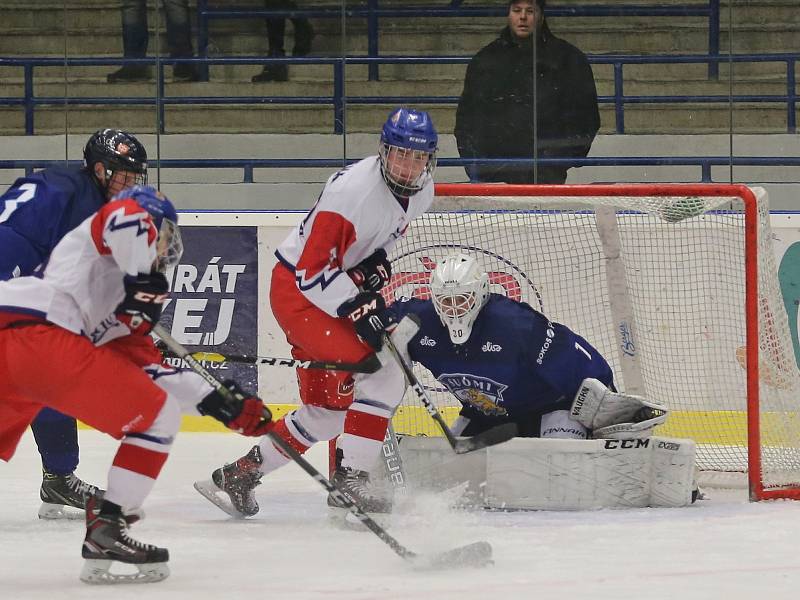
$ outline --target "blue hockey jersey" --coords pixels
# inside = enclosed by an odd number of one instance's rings
[[[421,318],[421,329],[408,344],[410,357],[428,369],[464,406],[462,414],[466,416],[506,417],[515,420],[534,413],[542,413],[569,407],[583,378],[594,377],[609,386],[613,385],[613,374],[607,362],[591,344],[564,325],[552,322],[527,304],[518,302],[497,294],[490,294],[489,300],[477,317],[471,335],[465,344],[455,345],[451,342],[447,328],[441,323],[431,300],[398,300],[388,309],[395,320],[414,312]]]
[[[99,209],[105,202],[105,196],[88,171],[78,167],[53,167],[18,179],[0,198],[0,280],[32,274],[49,256],[52,250],[62,237]]]

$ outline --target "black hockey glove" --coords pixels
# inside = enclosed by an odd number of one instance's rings
[[[153,271],[148,274],[140,274],[134,277],[126,276],[124,280],[125,292],[125,297],[116,309],[115,313],[118,319],[130,328],[132,334],[141,335],[148,335],[153,327],[159,320],[168,296],[168,283],[163,273]]]
[[[353,324],[356,332],[361,339],[377,352],[381,350],[383,342],[382,336],[388,324],[384,315],[386,308],[384,298],[377,292],[361,292],[352,299],[341,304],[337,310],[338,316],[348,318]]]
[[[239,387],[233,380],[226,380],[223,385],[231,392],[232,398],[228,398],[216,390],[207,395],[197,406],[197,410],[201,415],[210,416],[221,422],[227,427],[246,436],[260,437],[270,431],[274,425],[270,411],[259,398],[250,395]]]
[[[356,285],[363,291],[377,292],[385,286],[391,279],[391,263],[388,261],[386,251],[381,247],[370,256],[348,271],[348,274]]]

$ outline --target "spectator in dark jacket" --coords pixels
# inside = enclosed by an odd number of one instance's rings
[[[479,51],[468,65],[464,86],[457,110],[455,132],[461,158],[512,158],[583,157],[587,155],[600,124],[596,90],[592,72],[585,55],[575,47],[551,33],[543,15],[545,0],[511,0],[509,7],[509,24],[496,40]],[[466,169],[471,178],[481,181],[516,183],[564,183],[568,167],[501,164]]]

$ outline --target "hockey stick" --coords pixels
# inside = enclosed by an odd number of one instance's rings
[[[387,477],[392,486],[393,490],[404,496],[407,492],[407,480],[403,466],[402,457],[399,450],[398,440],[390,420],[381,449],[381,459],[384,464]]]
[[[412,369],[405,361],[399,352],[388,334],[384,334],[383,341],[403,370],[412,388],[428,413],[439,426],[449,444],[456,454],[463,454],[508,441],[517,435],[518,431],[516,424],[510,423],[499,425],[477,435],[468,438],[458,439],[454,435],[414,374]]]
[[[371,355],[362,361],[355,363],[343,363],[264,356],[228,355],[212,352],[198,351],[190,354],[195,360],[211,362],[228,362],[285,367],[307,369],[334,370],[357,373],[374,373],[381,367],[380,362],[376,355]],[[173,353],[168,353],[168,356],[181,357]]]
[[[431,556],[426,556],[413,552],[402,545],[327,479],[290,445],[277,435],[273,430],[266,434],[279,450],[289,457],[330,494],[340,506],[348,509],[359,521],[392,549],[397,555],[420,568],[439,568],[465,566],[483,566],[491,563],[492,549],[488,542],[479,541]],[[225,398],[233,400],[230,390],[210,373],[179,343],[161,325],[155,325],[154,331],[175,354],[187,362],[190,368],[198,374]]]

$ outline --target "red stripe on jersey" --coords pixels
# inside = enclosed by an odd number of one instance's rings
[[[307,446],[293,436],[286,425],[284,417],[275,424],[273,431],[282,439],[298,452],[303,454],[310,448]],[[279,453],[285,455],[281,449],[275,446]]]
[[[140,474],[153,479],[157,478],[168,456],[169,453],[159,452],[122,442],[115,456],[112,466],[116,467]]]
[[[300,257],[296,266],[296,270],[305,272],[305,280],[311,280],[326,268],[333,269],[342,269],[342,261],[346,252],[356,241],[356,234],[354,225],[340,214],[321,210],[316,216]]]
[[[344,427],[344,433],[360,437],[383,442],[388,424],[388,418],[355,410],[351,407],[347,412]]]
[[[105,230],[107,222],[113,213],[121,209],[126,216],[140,214],[142,225],[148,227],[148,246],[154,243],[158,234],[153,223],[150,214],[140,206],[137,202],[132,199],[122,199],[109,202],[102,206],[93,217],[91,224],[91,236],[98,253],[102,255],[108,255],[112,251],[107,246],[103,240],[103,231]]]

